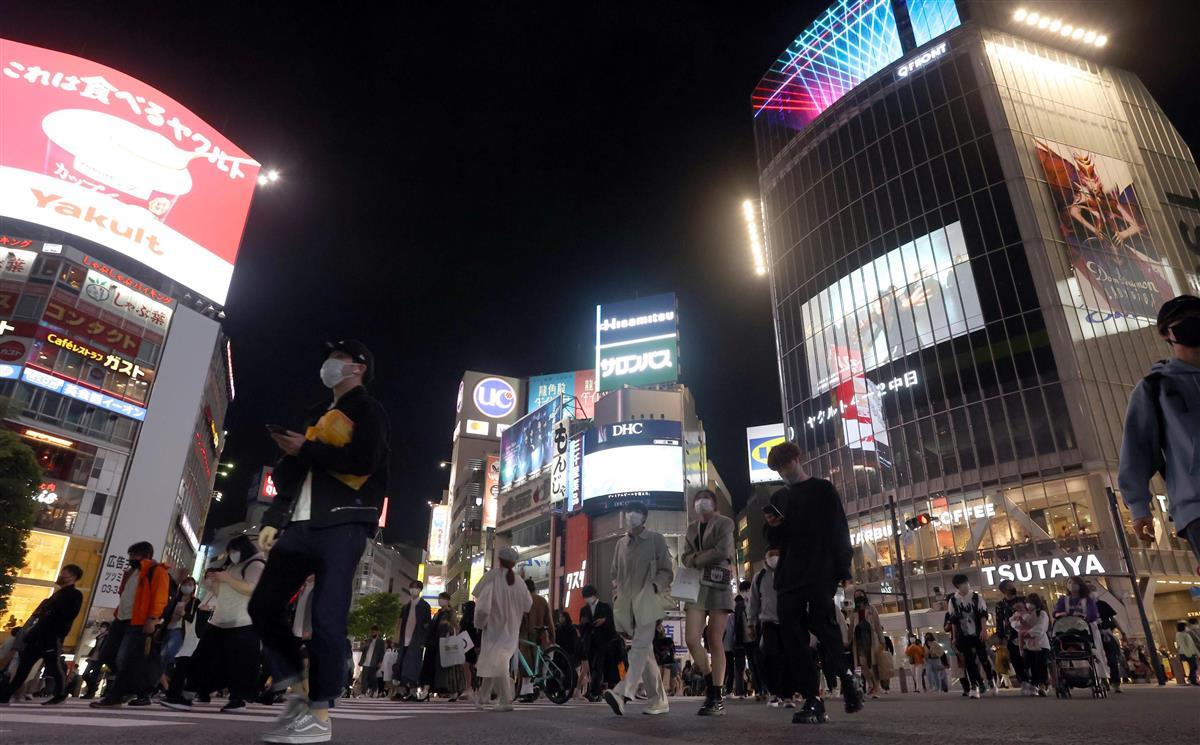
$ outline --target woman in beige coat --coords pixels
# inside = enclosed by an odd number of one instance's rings
[[[697,601],[685,603],[686,623],[686,642],[696,670],[706,677],[706,698],[698,714],[704,716],[722,716],[724,711],[722,683],[725,677],[725,659],[723,639],[728,616],[733,610],[732,568],[735,542],[733,519],[716,512],[716,494],[705,488],[696,494],[693,501],[696,519],[688,526],[684,551],[681,560],[682,566],[701,571],[700,590]],[[701,635],[707,625],[707,651],[702,643]]]
[[[886,650],[883,638],[883,629],[876,609],[870,604],[865,590],[856,589],[853,596],[854,602],[849,615],[849,636],[855,666],[861,669],[868,688],[868,693],[873,697],[878,697],[880,689],[880,681],[891,677],[893,671],[890,656]]]

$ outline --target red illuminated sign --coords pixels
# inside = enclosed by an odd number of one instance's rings
[[[583,606],[581,591],[588,582],[587,562],[589,553],[591,534],[590,516],[580,513],[566,517],[564,556],[564,574],[565,592],[563,606],[572,616],[575,621],[579,621],[578,610]]]
[[[136,356],[141,344],[140,338],[114,325],[101,320],[76,308],[69,308],[52,298],[47,304],[43,318],[65,331],[74,331],[94,341],[112,347],[115,351]]]
[[[0,38],[0,132],[0,211],[7,215],[77,235],[123,253],[218,302],[224,302],[260,166],[255,160],[178,102],[124,73],[85,59]]]

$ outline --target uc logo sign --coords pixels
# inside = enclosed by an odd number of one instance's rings
[[[508,382],[496,377],[490,377],[482,380],[474,387],[473,398],[476,408],[487,417],[499,419],[511,414],[516,405],[516,394],[513,388]]]
[[[771,449],[775,446],[784,443],[786,438],[783,436],[757,440],[752,440],[750,444],[751,445],[750,456],[754,463],[764,468],[768,467],[767,462],[767,457]]]

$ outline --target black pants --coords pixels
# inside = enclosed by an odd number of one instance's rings
[[[146,637],[141,626],[134,626],[129,620],[116,620],[111,624],[102,656],[103,662],[116,671],[105,692],[104,698],[111,700],[122,699],[127,696],[138,696],[150,693],[156,682],[149,679],[153,672],[149,670],[150,659],[158,656],[160,652],[152,643],[147,651]]]
[[[258,636],[253,627],[222,628],[210,624],[204,636],[199,642],[190,662],[185,690],[196,693],[207,694],[228,687],[230,700],[251,701],[259,694],[258,681],[260,657],[260,648]]]
[[[1046,685],[1048,678],[1048,662],[1049,650],[1040,649],[1038,650],[1026,650],[1024,653],[1024,660],[1030,683],[1036,686]]]
[[[992,670],[987,651],[980,637],[957,634],[955,641],[955,646],[960,655],[960,661],[970,687],[983,688],[986,682],[992,679]]]
[[[102,663],[99,658],[88,660],[87,668],[82,676],[82,680],[84,684],[82,695],[83,698],[93,698],[99,685],[103,670]]]
[[[620,654],[618,650],[619,640],[611,639],[604,642],[593,642],[589,665],[590,673],[589,694],[594,697],[599,696],[601,691],[601,684],[605,683],[609,689],[614,688],[620,681],[618,665],[620,660]]]
[[[750,685],[756,695],[761,695],[763,692],[763,686],[758,668],[757,651],[759,647],[757,641],[747,643],[742,649],[750,675]]]
[[[724,686],[727,693],[741,696],[746,694],[745,673],[747,662],[747,658],[744,648],[738,647],[734,650],[725,652],[726,666]]]
[[[784,654],[782,634],[779,623],[764,622],[760,625],[756,667],[759,679],[771,695],[789,700],[795,693]]]
[[[6,687],[0,691],[0,701],[7,701],[25,682],[30,672],[39,660],[44,663],[44,674],[55,696],[65,693],[65,674],[60,660],[61,646],[57,639],[50,640],[35,637],[27,641],[20,652],[17,671]]]
[[[841,679],[846,673],[844,649],[840,627],[834,606],[832,589],[805,588],[800,590],[782,593],[778,595],[781,635],[786,663],[793,674],[796,690],[807,699],[818,696],[820,674],[810,642],[810,634],[816,636],[822,648],[824,670],[826,674]]]
[[[1023,684],[1029,682],[1029,678],[1022,652],[1018,644],[1009,639],[1006,643],[1009,659],[1018,681]]]
[[[309,644],[309,697],[312,708],[328,708],[343,693],[346,676],[347,618],[352,599],[354,578],[367,538],[368,526],[356,523],[316,529],[306,521],[288,525],[270,552],[266,566],[250,600],[249,612],[262,643],[276,689],[299,681],[304,671],[300,640],[293,635],[288,613],[288,603],[310,574],[316,574],[312,595],[312,638]]]

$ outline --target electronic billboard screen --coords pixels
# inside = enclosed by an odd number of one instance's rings
[[[559,396],[552,399],[541,407],[516,422],[501,434],[501,446],[500,486],[502,490],[521,483],[538,474],[552,463],[554,456],[554,425],[563,418],[564,412],[563,398]]]
[[[655,509],[684,509],[684,466],[681,423],[661,420],[638,420],[607,425],[587,431],[583,439],[582,499],[584,510],[598,512],[617,508],[632,501],[640,501]]]
[[[955,222],[892,250],[821,290],[803,306],[804,336],[811,392],[814,397],[845,381],[937,343],[983,328],[984,319],[960,222]]]
[[[90,60],[0,38],[0,192],[0,214],[76,235],[128,256],[216,302],[224,304],[260,167],[259,163],[186,107],[154,88],[126,74]]]

